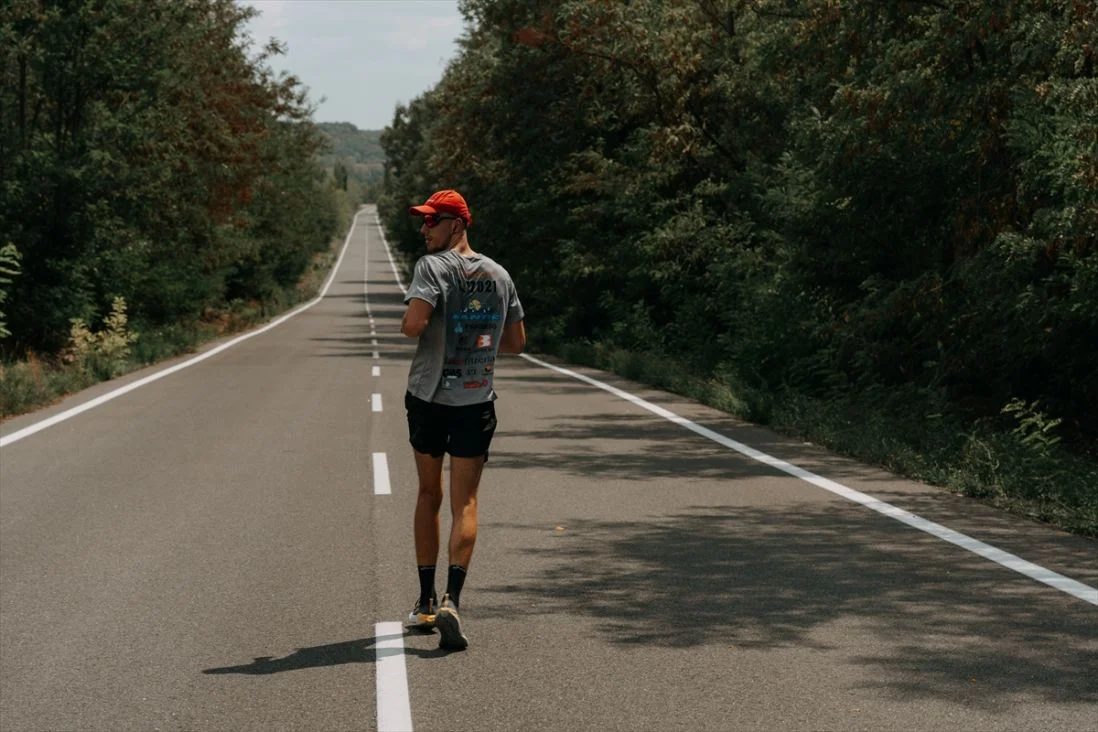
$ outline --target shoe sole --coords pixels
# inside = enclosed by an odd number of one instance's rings
[[[461,631],[459,616],[454,611],[444,608],[439,611],[435,619],[435,624],[441,635],[440,648],[451,650],[465,650],[468,646],[468,640]]]

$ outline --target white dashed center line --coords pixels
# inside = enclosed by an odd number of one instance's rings
[[[377,704],[377,729],[381,732],[413,732],[404,654],[403,637],[403,629],[400,622],[379,622],[375,626],[376,682]]]
[[[374,483],[374,495],[391,495],[391,486],[386,453],[382,452],[372,452]]]
[[[413,732],[413,727],[403,641],[403,629],[402,622],[377,622],[375,626],[376,722],[378,732]],[[375,495],[392,495],[387,458],[384,452],[372,453]],[[372,396],[374,412],[381,412],[381,395],[375,392]],[[371,337],[376,336],[375,323],[367,302]],[[380,376],[380,365],[372,365],[372,376]],[[367,226],[366,259],[370,258]],[[374,360],[380,359],[378,351],[373,349],[372,356]],[[380,227],[380,221],[375,219],[383,242],[384,234]],[[398,284],[403,289],[394,266],[393,271]],[[378,346],[377,340],[372,338],[372,346]]]

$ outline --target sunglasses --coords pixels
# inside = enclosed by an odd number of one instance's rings
[[[427,214],[423,216],[423,223],[429,228],[434,228],[443,220],[455,220],[460,217],[435,214]]]

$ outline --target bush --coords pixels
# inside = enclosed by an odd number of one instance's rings
[[[138,340],[138,334],[127,331],[128,321],[125,300],[117,296],[113,301],[111,313],[104,320],[103,328],[96,332],[91,332],[81,318],[72,318],[69,344],[62,354],[62,361],[86,373],[95,381],[111,379],[125,372],[130,367],[130,345]]]

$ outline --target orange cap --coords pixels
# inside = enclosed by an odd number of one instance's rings
[[[456,216],[464,220],[467,228],[472,225],[471,215],[465,200],[457,191],[450,189],[445,189],[432,194],[423,205],[410,207],[408,212],[412,215],[424,216],[429,214],[448,213]]]

